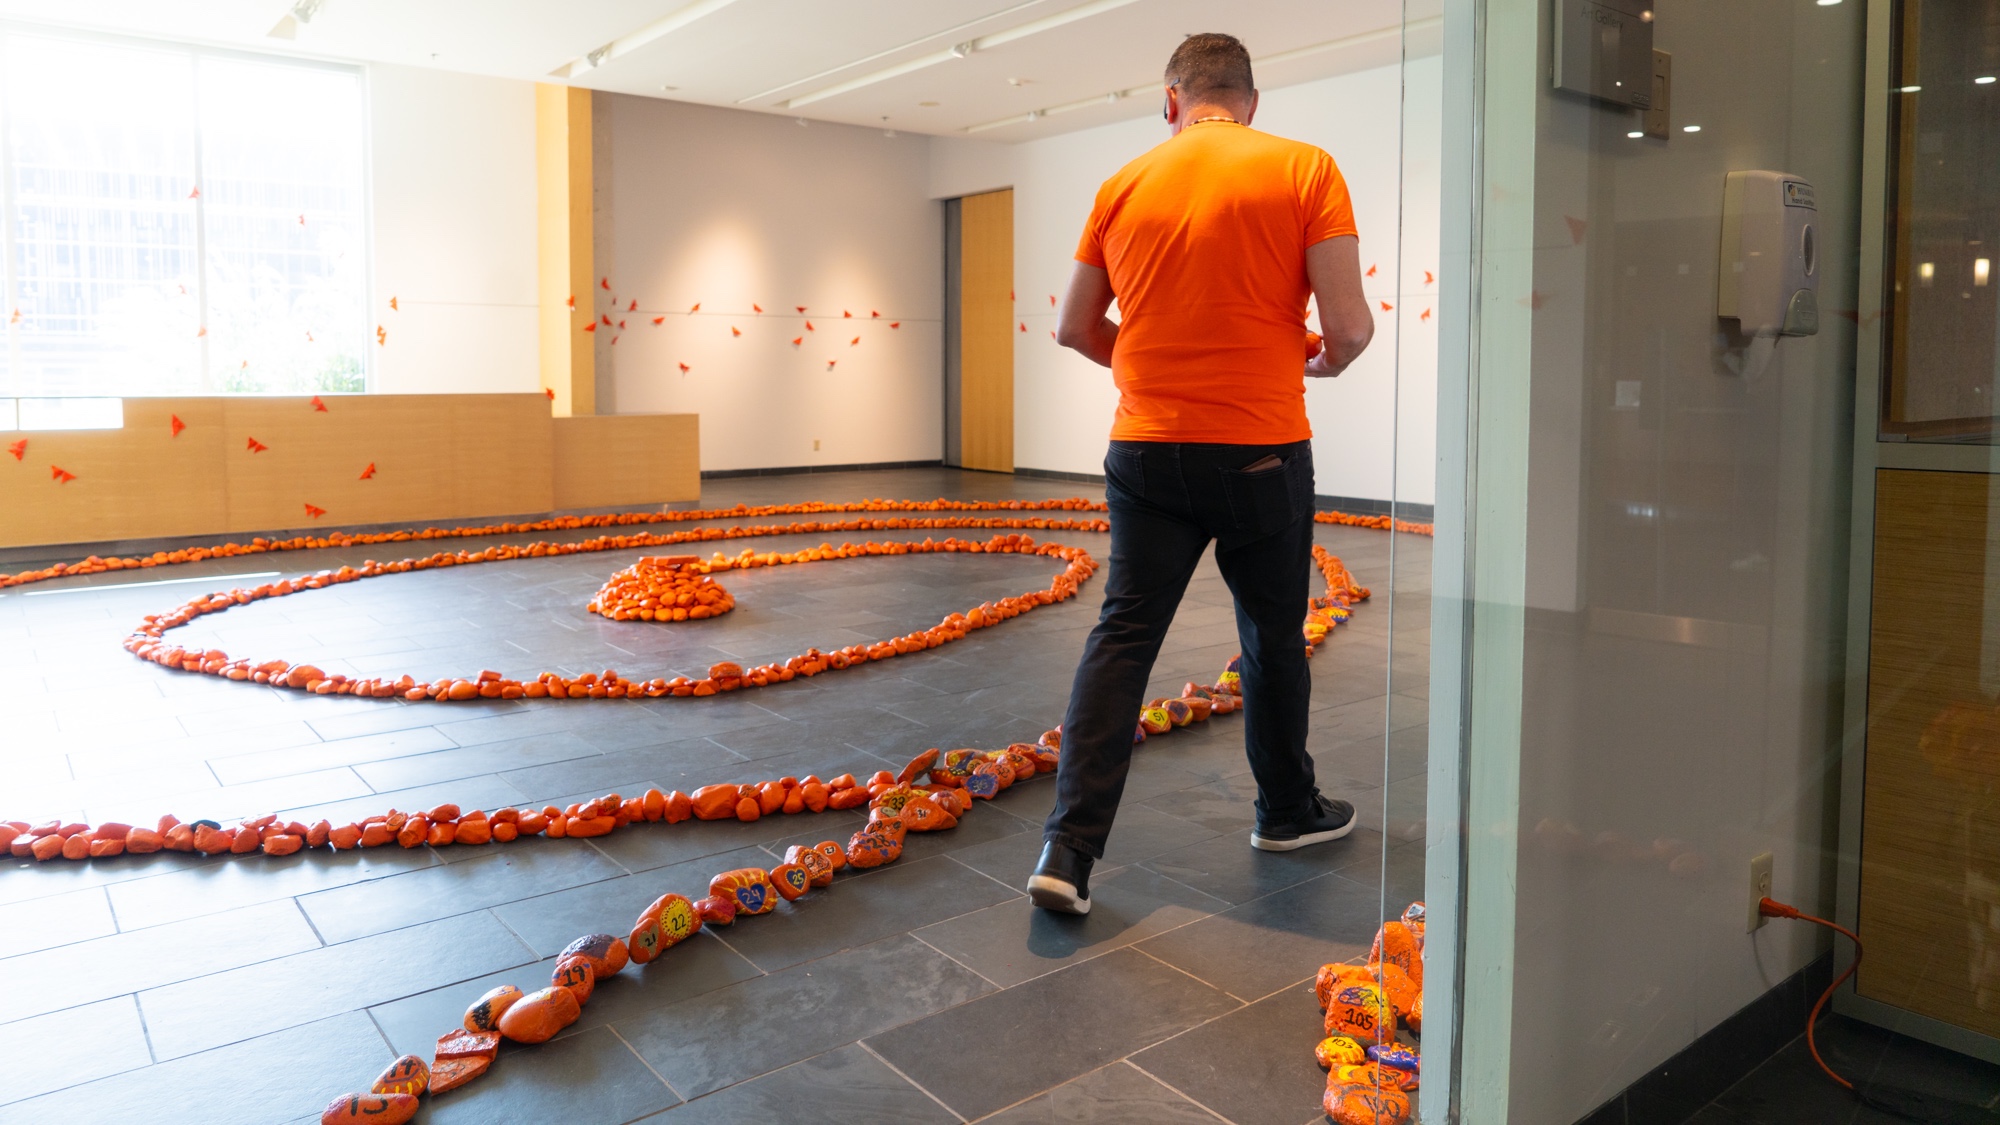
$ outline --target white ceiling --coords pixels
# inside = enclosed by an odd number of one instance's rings
[[[294,0],[0,0],[0,18],[356,61],[395,63],[538,81],[563,81],[602,90],[924,133],[1019,141],[1158,112],[1160,69],[1184,33],[1222,30],[1242,38],[1257,60],[1259,86],[1272,88],[1393,62],[1398,57],[1403,0],[1246,0],[1218,20],[1213,2],[1151,0],[325,0],[290,41],[270,35],[292,9]],[[1435,54],[1440,0],[1410,0],[1410,54]],[[593,70],[577,62],[608,45],[609,57]],[[949,57],[959,44],[973,45],[964,57]]]

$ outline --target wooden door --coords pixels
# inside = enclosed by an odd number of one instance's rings
[[[958,426],[961,461],[964,468],[1003,472],[1013,472],[1014,395],[1013,202],[1011,189],[965,197],[960,201],[959,370],[960,385]]]

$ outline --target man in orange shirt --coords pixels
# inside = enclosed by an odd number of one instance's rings
[[[1157,655],[1193,570],[1210,542],[1236,602],[1248,757],[1258,789],[1253,847],[1281,851],[1343,837],[1356,821],[1352,805],[1320,795],[1305,745],[1310,689],[1302,629],[1309,594],[1314,486],[1303,378],[1338,376],[1369,344],[1374,322],[1362,292],[1356,231],[1346,184],[1327,152],[1249,129],[1258,102],[1248,52],[1233,36],[1189,35],[1166,65],[1165,115],[1174,136],[1113,175],[1098,192],[1059,319],[1058,342],[1111,369],[1121,395],[1105,465],[1112,543],[1103,607],[1078,668],[1065,721],[1055,807],[1046,821],[1044,851],[1027,888],[1036,906],[1079,914],[1089,911],[1088,873],[1103,851],[1129,769],[1138,711]],[[1307,296],[1316,296],[1324,348],[1306,360]],[[1122,319],[1105,318],[1115,298]]]

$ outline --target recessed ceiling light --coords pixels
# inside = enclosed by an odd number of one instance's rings
[[[665,92],[677,91],[678,87],[673,85],[661,84],[660,89]]]
[[[1697,133],[1701,131],[1702,126],[1695,124],[1683,126],[1683,131],[1689,133]]]
[[[1817,6],[1834,6],[1839,4],[1842,0],[1816,0]]]
[[[1920,92],[1922,88],[1920,85],[1907,85],[1899,88],[1897,92],[1908,94]]]
[[[931,101],[930,100],[918,102],[918,106],[925,108],[933,108],[937,107],[941,104],[936,101]]]
[[[1625,135],[1629,138],[1640,138],[1644,135],[1642,131],[1630,131]]]
[[[1981,85],[1989,85],[1995,83],[1997,77],[1993,76],[1981,76],[1974,79],[1974,84]]]

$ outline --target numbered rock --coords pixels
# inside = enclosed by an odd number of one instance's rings
[[[415,1056],[407,1054],[395,1059],[371,1087],[371,1092],[378,1095],[398,1094],[419,1095],[427,1088],[429,1081],[429,1069],[423,1061]]]
[[[734,904],[736,915],[754,915],[766,913],[775,908],[779,895],[772,883],[769,872],[755,867],[733,870],[719,874],[712,878],[709,887],[711,897],[726,899]]]
[[[560,958],[551,978],[551,985],[566,989],[575,997],[578,1006],[588,1002],[593,992],[596,978],[592,963],[586,958],[576,955]]]
[[[1315,1048],[1315,1058],[1321,1068],[1330,1072],[1339,1067],[1360,1065],[1368,1061],[1367,1051],[1362,1044],[1348,1036],[1340,1035],[1326,1037]]]
[[[816,849],[802,845],[791,845],[784,854],[784,863],[804,868],[808,875],[810,885],[814,887],[824,887],[831,884],[834,872],[830,860]]]
[[[1347,1034],[1365,1043],[1395,1042],[1397,1025],[1394,1009],[1378,985],[1368,982],[1343,984],[1333,995],[1327,1009],[1324,1026],[1327,1035]]]
[[[646,964],[699,929],[700,922],[695,916],[693,904],[682,895],[668,894],[657,899],[642,911],[627,942],[630,959],[637,964]]]

